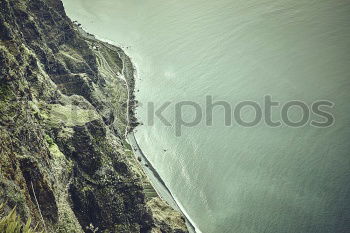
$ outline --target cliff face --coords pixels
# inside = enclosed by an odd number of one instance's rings
[[[80,30],[67,18],[61,0],[0,0],[0,185],[0,203],[6,202],[8,209],[16,207],[23,220],[30,218],[49,232],[94,232],[94,228],[98,232],[157,232],[176,233],[187,232],[184,218],[157,197],[153,190],[149,191],[150,184],[139,166],[125,140],[125,132],[135,125],[133,114],[133,90],[134,86],[133,69],[130,60],[121,49],[99,41]]]

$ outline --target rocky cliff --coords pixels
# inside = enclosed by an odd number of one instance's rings
[[[150,184],[132,153],[125,139],[125,133],[136,125],[133,110],[135,103],[133,96],[134,83],[133,74],[134,70],[130,60],[120,48],[98,41],[92,36],[82,31],[67,18],[61,0],[0,0],[0,185],[0,203],[6,203],[7,210],[16,206],[19,215],[25,220],[31,217],[34,225],[39,224],[40,228],[48,232],[153,232],[178,233],[187,232],[183,216],[172,209],[149,190]]]

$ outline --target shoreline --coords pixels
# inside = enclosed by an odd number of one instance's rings
[[[182,208],[154,167],[147,158],[141,149],[134,134],[134,129],[140,124],[135,116],[135,110],[137,103],[134,93],[137,73],[137,70],[129,55],[120,47],[112,43],[112,41],[102,39],[92,34],[87,32],[87,30],[80,26],[75,25],[79,33],[83,38],[94,41],[113,50],[117,51],[124,65],[125,61],[127,64],[123,68],[124,80],[126,84],[128,94],[127,113],[128,121],[125,134],[125,139],[132,149],[133,154],[155,190],[158,196],[170,206],[174,209],[178,211],[184,216],[187,228],[190,233],[202,233],[195,226],[186,212]],[[137,158],[142,158],[141,163]]]
[[[185,218],[187,226],[189,233],[201,233],[195,226],[190,219],[188,215],[180,206],[176,199],[171,192],[152,164],[148,159],[141,149],[137,141],[133,131],[128,134],[127,142],[130,144],[134,155],[137,159],[141,158],[140,164],[143,170],[149,179],[152,185],[156,191],[159,197],[167,203],[174,209],[182,213]]]

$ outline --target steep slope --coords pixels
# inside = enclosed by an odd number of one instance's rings
[[[97,232],[187,232],[183,216],[172,209],[157,197],[146,195],[145,189],[149,189],[149,183],[125,140],[125,133],[136,125],[133,113],[134,102],[133,93],[134,84],[133,69],[130,59],[118,48],[99,41],[81,31],[67,18],[61,0],[0,0],[0,33],[0,203],[7,202],[7,211],[15,206],[24,221],[30,217],[49,232],[91,232],[98,228]]]

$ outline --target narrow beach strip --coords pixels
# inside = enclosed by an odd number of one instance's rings
[[[186,224],[188,229],[190,233],[201,233],[195,226],[188,215],[181,206],[176,200],[173,195],[160,176],[154,167],[147,158],[144,154],[139,145],[137,141],[133,132],[130,132],[127,137],[127,140],[131,147],[136,158],[142,158],[140,163],[142,168],[146,174],[157,193],[159,197],[169,204],[173,208],[183,214],[186,220]]]

